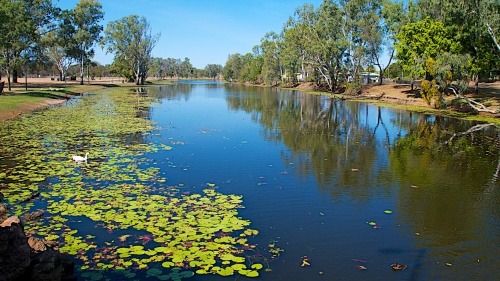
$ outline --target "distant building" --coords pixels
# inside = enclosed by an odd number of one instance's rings
[[[365,84],[374,83],[378,82],[379,78],[379,74],[378,73],[362,72],[360,74],[362,83]]]

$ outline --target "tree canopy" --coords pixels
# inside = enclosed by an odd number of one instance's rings
[[[103,47],[106,46],[107,52],[115,54],[115,63],[120,74],[126,77],[133,73],[135,78],[136,84],[143,84],[147,76],[149,63],[152,57],[152,51],[159,39],[160,34],[153,34],[149,23],[145,17],[140,17],[136,15],[131,15],[115,21],[110,22],[105,31],[105,36],[101,43]]]

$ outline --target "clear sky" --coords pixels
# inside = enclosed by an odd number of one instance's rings
[[[107,23],[134,14],[146,17],[152,28],[153,33],[161,33],[161,37],[152,54],[156,57],[182,59],[188,57],[194,67],[202,69],[208,64],[220,64],[224,66],[229,54],[245,54],[252,51],[253,46],[258,45],[266,33],[272,31],[279,33],[290,16],[292,16],[296,8],[306,4],[312,4],[318,8],[323,0],[188,0],[100,0],[105,14],[102,24],[106,28]],[[114,55],[106,53],[97,45],[94,59],[102,64],[112,63]],[[53,0],[62,9],[73,9],[80,0]]]

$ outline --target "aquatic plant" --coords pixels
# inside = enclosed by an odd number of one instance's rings
[[[26,225],[26,231],[60,243],[59,250],[79,259],[80,270],[84,270],[82,277],[98,280],[103,279],[102,270],[118,270],[128,278],[135,278],[135,270],[147,270],[146,275],[162,280],[179,280],[196,274],[216,274],[224,276],[238,274],[255,278],[263,265],[256,260],[248,258],[256,248],[248,242],[249,237],[257,235],[259,231],[248,228],[251,222],[238,216],[238,209],[243,208],[241,195],[225,195],[215,191],[218,187],[213,183],[206,184],[207,188],[202,191],[181,192],[177,185],[166,185],[167,179],[149,156],[156,152],[176,149],[172,146],[153,142],[151,137],[157,129],[152,121],[147,118],[153,99],[146,95],[126,92],[120,89],[111,89],[84,96],[80,100],[67,105],[29,114],[0,124],[0,183],[5,199],[15,214],[20,215],[38,208],[47,209],[46,215],[40,220]],[[71,159],[71,154],[91,152],[87,163],[74,163]],[[41,192],[40,200],[18,204],[35,192]]]

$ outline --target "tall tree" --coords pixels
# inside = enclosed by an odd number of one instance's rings
[[[366,48],[371,48],[372,52],[378,52],[382,43],[382,35],[379,27],[381,15],[380,14],[381,5],[379,0],[340,0],[342,17],[340,22],[343,39],[347,43],[345,66],[350,76],[355,79],[358,77],[364,63],[366,63],[365,59],[369,53]]]
[[[72,36],[72,50],[71,52],[80,65],[80,84],[83,85],[84,73],[85,72],[84,63],[94,56],[94,44],[99,41],[103,26],[98,23],[104,18],[104,13],[102,10],[102,5],[96,0],[81,0],[74,9],[65,13],[63,21],[69,32]]]
[[[179,72],[180,76],[185,78],[189,78],[193,75],[194,69],[194,68],[191,63],[189,58],[186,57],[180,64],[179,67]]]
[[[344,36],[342,28],[339,24],[342,20],[342,13],[340,8],[335,2],[331,1],[325,0],[317,10],[311,5],[305,5],[297,9],[293,17],[288,20],[284,32],[289,35],[294,35],[289,37],[285,36],[285,40],[294,40],[287,42],[290,48],[300,50],[303,63],[318,73],[326,84],[329,91],[333,91],[337,89],[346,73],[341,73],[345,69],[343,66],[347,48],[348,46]],[[291,44],[296,47],[290,47]]]
[[[260,49],[261,49],[263,59],[262,72],[264,83],[268,85],[277,85],[280,81],[284,74],[284,70],[281,61],[281,49],[282,37],[275,33],[271,32],[267,33],[261,41]]]
[[[136,85],[143,84],[147,76],[148,67],[152,56],[152,51],[159,39],[160,34],[153,34],[149,23],[145,17],[140,17],[136,15],[131,15],[115,21],[110,22],[107,27],[105,33],[105,38],[101,41],[101,45],[107,47],[107,53],[115,53],[115,63],[119,64],[123,71],[133,71],[135,78]]]
[[[378,9],[372,12],[375,14],[372,16],[371,28],[366,28],[365,37],[367,44],[366,48],[369,62],[378,67],[379,75],[379,83],[381,84],[385,74],[395,56],[395,50],[394,45],[397,39],[396,36],[400,31],[402,26],[413,21],[414,21],[414,12],[415,8],[412,0],[407,3],[402,1],[382,0]],[[384,54],[389,58],[383,66],[383,63]]]
[[[9,91],[11,89],[10,78],[12,77],[14,82],[17,82],[17,71],[23,66],[26,73],[28,63],[41,57],[42,43],[41,37],[47,32],[53,29],[54,25],[51,24],[60,11],[52,5],[52,1],[48,0],[22,0],[16,1],[4,0],[0,0],[0,64],[7,75]]]
[[[208,64],[205,68],[205,74],[206,76],[211,78],[214,80],[215,80],[217,76],[221,74],[223,67],[222,69],[222,65],[218,64]]]
[[[165,62],[165,66],[166,76],[168,76],[172,79],[174,76],[178,76],[179,72],[180,64],[180,59],[168,58],[167,58]]]
[[[241,54],[237,53],[235,54],[230,54],[223,69],[224,78],[228,81],[233,82],[231,81],[236,81],[239,79],[240,75],[243,65],[243,60]]]
[[[424,19],[414,23],[409,23],[403,26],[397,36],[398,40],[395,45],[398,59],[400,59],[404,69],[413,74],[421,77],[425,75],[427,68],[425,64],[427,59],[435,59],[438,54],[444,52],[459,53],[461,49],[460,42],[456,42],[443,23],[432,19],[429,16]]]
[[[500,51],[500,4],[498,0],[484,0],[480,2],[480,9],[483,11],[484,17],[481,18],[488,33],[492,39],[498,51]]]
[[[45,49],[44,53],[55,65],[59,73],[59,79],[66,82],[66,75],[68,69],[74,61],[74,59],[68,52],[69,45],[67,44],[71,40],[67,40],[63,37],[59,36],[59,32],[53,32],[48,33],[44,38],[45,44]]]

